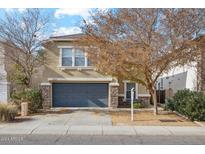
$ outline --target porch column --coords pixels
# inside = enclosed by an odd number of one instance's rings
[[[40,87],[42,95],[43,101],[42,103],[43,109],[47,109],[51,108],[52,104],[51,106],[52,99],[51,101],[52,97],[52,87],[51,83],[41,83],[41,87]]]
[[[118,106],[118,90],[119,84],[117,83],[110,83],[109,86],[109,108],[117,108]]]

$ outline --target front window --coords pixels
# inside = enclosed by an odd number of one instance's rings
[[[72,49],[70,48],[63,48],[62,51],[62,66],[72,66],[72,54],[73,56]]]
[[[76,49],[75,52],[75,66],[85,66],[85,55],[83,51],[79,49]]]
[[[83,67],[92,66],[90,61],[88,59],[84,51],[78,48],[62,48],[61,51],[62,53],[61,66],[69,66],[73,67],[77,66],[75,67],[81,66]]]

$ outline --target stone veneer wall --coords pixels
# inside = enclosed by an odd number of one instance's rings
[[[43,100],[42,107],[43,105],[43,109],[47,109],[51,108],[51,103],[52,95],[51,97],[52,93],[51,95],[52,85],[49,83],[44,83],[46,84],[41,84],[41,89],[40,87],[41,91]]]
[[[118,106],[118,92],[119,84],[117,83],[110,83],[109,86],[110,86],[109,91],[110,89],[109,93],[110,95],[110,99],[109,108],[117,108]]]

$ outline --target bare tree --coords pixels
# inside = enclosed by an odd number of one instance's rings
[[[9,73],[11,78],[16,80],[27,87],[31,87],[31,79],[37,68],[42,64],[43,60],[42,52],[41,51],[41,47],[43,40],[42,36],[44,36],[47,30],[47,26],[49,22],[48,14],[39,9],[27,9],[22,13],[16,10],[8,13],[6,12],[4,16],[0,20],[0,35],[4,48],[4,52],[1,54],[5,54],[6,62],[10,64],[8,65],[13,67],[13,71]]]
[[[92,22],[86,22],[82,27],[83,31],[86,35],[78,43],[86,47],[88,55],[95,66],[101,71],[119,77],[117,78],[126,79],[140,83],[148,89],[151,95],[154,106],[154,114],[158,113],[157,108],[156,89],[155,85],[157,80],[162,73],[164,73],[177,66],[186,64],[197,59],[199,54],[197,47],[197,41],[193,40],[205,29],[205,13],[204,9],[112,9],[107,11],[98,11],[94,14],[92,14]]]

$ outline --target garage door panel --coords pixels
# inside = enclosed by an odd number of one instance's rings
[[[53,106],[56,107],[107,107],[108,105],[108,84],[104,83],[54,83],[53,86]]]

